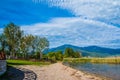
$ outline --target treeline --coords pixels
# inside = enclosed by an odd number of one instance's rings
[[[81,53],[77,51],[75,51],[71,48],[66,48],[64,52],[60,51],[54,52],[50,52],[44,56],[47,57],[49,59],[53,60],[54,61],[59,60],[57,61],[62,61],[64,57],[65,58],[78,58],[82,57]]]
[[[41,59],[42,57],[42,53],[44,50],[49,48],[49,42],[45,37],[35,36],[31,34],[24,34],[24,31],[20,29],[21,28],[13,23],[10,23],[6,25],[5,26],[2,34],[0,34],[0,52],[2,52],[6,53],[7,57],[11,59],[24,58],[22,59],[34,58]]]

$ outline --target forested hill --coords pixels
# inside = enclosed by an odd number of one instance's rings
[[[81,47],[79,47],[71,45],[64,45],[54,48],[50,49],[47,51],[44,52],[46,53],[51,52],[62,51],[64,54],[64,52],[66,48],[71,48],[75,51],[78,51],[82,53],[82,56],[86,56],[97,57],[101,57],[114,56],[120,55],[120,49],[114,49],[106,48],[95,46]]]

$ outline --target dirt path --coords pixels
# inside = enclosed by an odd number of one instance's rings
[[[37,74],[37,80],[105,80],[98,77],[84,73],[80,71],[78,71],[69,67],[62,65],[62,63],[56,63],[48,66],[39,67],[41,66],[20,66],[20,67],[32,70],[33,71]]]

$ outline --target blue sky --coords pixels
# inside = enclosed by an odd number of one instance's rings
[[[26,34],[31,34],[36,35],[43,36],[47,37],[50,42],[50,47],[55,47],[66,44],[69,44],[77,46],[92,46],[92,45],[104,47],[113,48],[120,48],[120,0],[71,0],[1,0],[0,5],[0,29],[1,33],[4,27],[3,25],[10,23],[8,22],[13,22],[21,27],[21,29],[25,31]]]

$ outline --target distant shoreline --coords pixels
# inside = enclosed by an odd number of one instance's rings
[[[82,58],[64,58],[63,62],[72,62],[76,63],[74,62],[78,63],[76,62],[83,63],[88,63],[86,62],[95,63],[101,63],[114,64],[120,64],[120,57],[113,57],[101,58],[97,57],[99,58],[90,58],[84,57]]]

